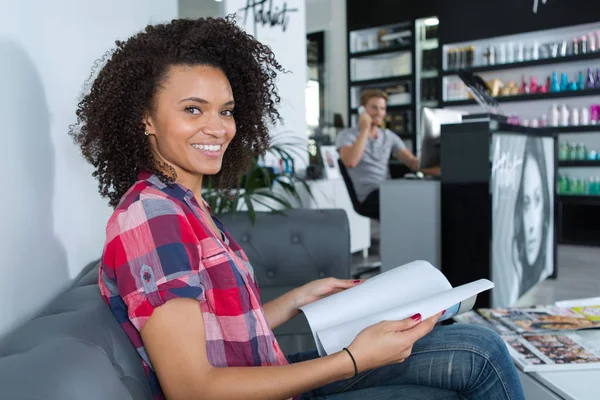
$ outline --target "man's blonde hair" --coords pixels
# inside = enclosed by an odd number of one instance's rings
[[[375,98],[383,98],[386,102],[387,103],[389,96],[385,91],[378,89],[369,89],[362,91],[360,97],[360,105],[362,106],[366,106],[370,99]]]

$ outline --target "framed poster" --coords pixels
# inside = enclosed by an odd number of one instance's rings
[[[323,162],[324,172],[324,177],[328,179],[336,179],[341,178],[341,174],[338,163],[339,154],[335,146],[321,146],[320,151]]]
[[[492,178],[491,183],[492,207],[492,279],[495,284],[492,303],[494,307],[512,307],[520,297],[539,283],[554,273],[555,264],[555,249],[556,243],[554,214],[555,200],[555,139],[551,137],[504,134],[499,133],[492,136]]]

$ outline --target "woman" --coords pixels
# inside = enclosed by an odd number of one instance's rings
[[[523,399],[517,374],[502,341],[488,329],[463,326],[437,328],[430,333],[440,315],[422,321],[419,314],[405,320],[383,322],[363,330],[346,350],[320,358],[314,352],[286,357],[279,348],[271,330],[297,315],[299,307],[361,282],[330,278],[314,281],[263,305],[246,255],[202,200],[202,183],[205,175],[213,176],[222,187],[232,187],[253,156],[264,152],[269,142],[267,123],[278,121],[276,78],[282,70],[270,50],[239,29],[231,19],[176,20],[168,24],[151,27],[124,42],[119,41],[77,109],[78,121],[71,132],[86,158],[94,165],[101,192],[115,209],[108,226],[99,279],[102,296],[139,352],[148,375],[155,398],[186,399],[280,399],[293,397],[338,399],[379,398],[450,398]]]
[[[550,231],[549,227],[552,207],[551,203],[543,142],[540,138],[528,137],[526,143],[523,159],[523,165],[520,183],[515,203],[513,244],[516,272],[520,279],[519,296],[523,294],[542,279],[547,262],[546,253],[547,242]]]

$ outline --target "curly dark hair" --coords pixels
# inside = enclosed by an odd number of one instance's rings
[[[281,101],[274,82],[279,72],[284,72],[271,50],[238,27],[232,16],[224,18],[177,19],[165,24],[151,26],[125,41],[116,41],[116,48],[99,61],[92,74],[100,69],[88,92],[79,103],[76,113],[78,121],[71,126],[69,133],[80,147],[84,156],[95,168],[93,175],[99,182],[99,192],[104,197],[108,197],[110,206],[116,207],[124,194],[136,182],[139,171],[147,170],[158,175],[166,184],[173,184],[176,178],[175,171],[165,174],[165,166],[158,165],[144,131],[143,116],[154,109],[154,98],[172,65],[205,65],[221,69],[230,82],[236,105],[233,113],[236,124],[237,133],[225,153],[221,171],[213,177],[214,188],[234,188],[242,175],[246,172],[254,156],[264,154],[271,142],[267,124],[282,120],[275,106]]]

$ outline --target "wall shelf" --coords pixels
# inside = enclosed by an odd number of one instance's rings
[[[562,194],[557,196],[559,201],[563,203],[577,204],[584,205],[600,205],[600,196],[590,195],[572,195]]]
[[[558,127],[560,133],[600,133],[600,125],[581,125],[579,126]]]
[[[398,111],[409,110],[414,106],[411,104],[404,104],[402,105],[388,105],[387,108],[387,112],[394,111]],[[353,114],[358,112],[358,108],[354,108],[351,110]]]
[[[408,45],[404,46],[399,46],[379,49],[366,51],[355,52],[350,54],[350,58],[355,58],[366,57],[385,54],[400,52],[406,52],[412,50],[412,45]]]
[[[560,167],[600,167],[600,160],[559,160],[558,165]]]
[[[369,85],[376,84],[381,84],[390,83],[398,81],[408,81],[412,80],[413,76],[411,73],[406,75],[401,75],[390,77],[371,79],[367,80],[351,81],[349,85],[354,86]]]
[[[581,97],[590,96],[596,96],[600,95],[600,88],[593,89],[589,89],[573,91],[556,92],[544,93],[526,94],[510,96],[499,96],[494,98],[498,103],[511,102],[521,102],[546,100]],[[453,106],[472,105],[477,104],[474,100],[466,99],[468,100],[444,101],[442,106]]]
[[[497,71],[515,69],[538,66],[581,61],[594,60],[600,60],[600,52],[595,52],[574,56],[574,55],[562,57],[548,58],[515,63],[499,64],[483,66],[479,66],[468,68],[464,68],[464,70],[475,73]],[[443,75],[456,75],[458,70],[456,69],[443,71]]]

